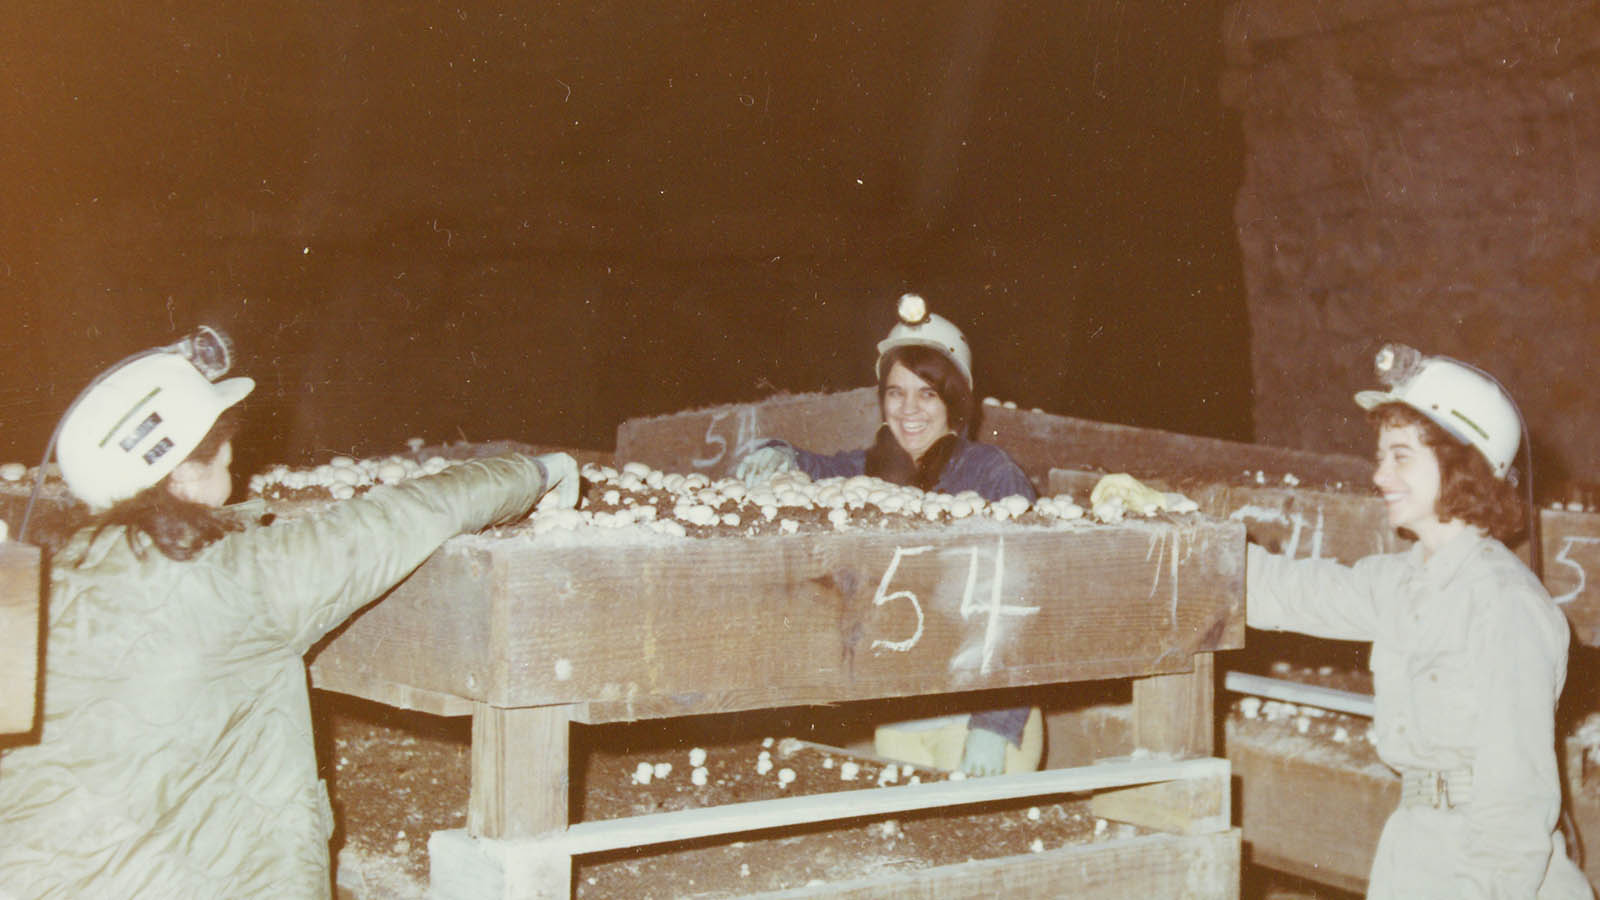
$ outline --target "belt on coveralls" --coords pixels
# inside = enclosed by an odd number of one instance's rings
[[[1402,771],[1402,788],[1401,807],[1431,807],[1437,809],[1450,809],[1464,807],[1472,801],[1473,770],[1469,767],[1447,770],[1433,770],[1407,769]]]

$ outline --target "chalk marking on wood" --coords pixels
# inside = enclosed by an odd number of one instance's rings
[[[707,447],[716,445],[717,449],[711,455],[690,459],[691,465],[698,469],[710,468],[722,462],[730,453],[728,437],[717,433],[717,427],[731,415],[735,417],[734,441],[731,451],[734,459],[739,459],[755,444],[762,439],[759,433],[757,412],[755,408],[745,407],[731,411],[723,410],[712,415],[706,429],[705,440]]]
[[[1004,548],[1004,536],[998,539],[995,554],[995,561],[981,670],[985,675],[993,671],[993,659],[998,647],[1001,634],[1000,619],[1001,615],[1024,616],[1038,614],[1040,607],[1003,604]],[[976,569],[977,553],[974,549],[972,564]]]
[[[920,601],[914,593],[908,590],[901,590],[886,594],[885,592],[903,556],[919,555],[933,549],[932,544],[908,548],[896,547],[890,562],[876,590],[873,601],[874,608],[896,599],[908,599],[912,604],[917,616],[917,626],[911,637],[901,641],[890,641],[882,639],[874,639],[871,645],[872,650],[881,647],[894,651],[907,652],[919,641],[923,633],[925,618]]]
[[[1165,559],[1166,541],[1166,535],[1156,532],[1151,535],[1147,548],[1146,561],[1150,560],[1152,552],[1157,553],[1153,570],[1152,584],[1148,596],[1153,599],[1157,594],[1162,563]]]
[[[1553,599],[1556,604],[1563,605],[1568,603],[1575,599],[1586,589],[1586,572],[1582,565],[1570,558],[1569,553],[1575,544],[1600,544],[1600,537],[1570,535],[1565,538],[1562,548],[1555,557],[1555,562],[1569,567],[1577,571],[1577,587]]]
[[[1171,599],[1169,614],[1170,624],[1175,628],[1178,623],[1179,588],[1180,552],[1182,540],[1180,533],[1175,530],[1168,533],[1173,544],[1170,565]]]

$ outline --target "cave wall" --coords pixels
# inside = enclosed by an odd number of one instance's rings
[[[1217,96],[1219,4],[958,0],[737,4],[538,3],[297,0],[234,7],[203,0],[95,1],[18,12],[0,32],[0,172],[0,304],[0,460],[36,461],[66,403],[105,364],[213,320],[231,330],[258,389],[240,443],[240,466],[392,452],[407,440],[500,439],[605,450],[622,419],[793,391],[838,390],[867,384],[898,293],[913,288],[969,333],[980,393],[1064,413],[1236,438],[1250,433],[1248,329],[1231,209],[1240,176],[1238,127]]]
[[[1223,100],[1240,111],[1246,146],[1245,172],[1235,211],[1250,312],[1256,437],[1263,442],[1330,451],[1369,452],[1371,435],[1349,395],[1371,384],[1372,352],[1391,339],[1474,363],[1500,378],[1520,404],[1532,433],[1536,481],[1600,480],[1600,399],[1594,389],[1600,322],[1600,4],[1570,0],[1239,0],[1225,10]]]

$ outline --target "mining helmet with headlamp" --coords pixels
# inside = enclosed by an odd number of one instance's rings
[[[899,321],[886,338],[877,345],[879,356],[877,364],[878,380],[882,381],[886,374],[883,370],[884,357],[893,349],[904,346],[927,346],[943,354],[954,364],[965,380],[970,391],[973,386],[971,367],[971,352],[962,332],[945,318],[927,311],[926,304],[921,296],[909,293],[901,296],[898,303]]]
[[[231,366],[232,354],[228,339],[217,329],[204,327],[178,343],[137,354],[106,370],[78,395],[59,424],[54,449],[68,488],[94,510],[102,510],[131,497],[166,477],[200,444],[222,413],[248,395],[255,385],[251,378],[239,377],[218,381]]]
[[[1378,379],[1389,389],[1382,391],[1361,391],[1354,396],[1357,403],[1367,411],[1387,403],[1402,403],[1430,419],[1458,441],[1476,448],[1488,462],[1495,477],[1505,478],[1516,456],[1523,431],[1520,415],[1509,395],[1497,381],[1479,369],[1446,357],[1427,357],[1409,346],[1390,344],[1381,349],[1374,360]]]

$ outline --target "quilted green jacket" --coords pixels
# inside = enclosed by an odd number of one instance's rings
[[[55,558],[51,577],[41,739],[0,754],[0,898],[158,898],[164,900],[239,898],[327,898],[331,892],[327,844],[333,827],[326,791],[317,774],[303,655],[320,637],[403,578],[451,536],[526,514],[546,488],[547,474],[540,460],[515,455],[460,464],[434,476],[372,490],[316,515],[233,532],[186,563],[168,559],[141,537],[144,554],[135,554],[119,526],[92,538],[86,528]]]

